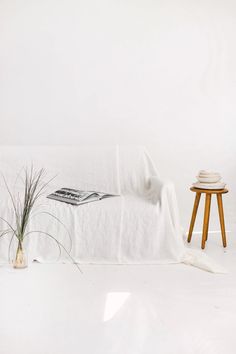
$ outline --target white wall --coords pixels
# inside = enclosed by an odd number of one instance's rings
[[[192,207],[193,195],[187,190],[198,170],[204,168],[213,168],[220,171],[229,185],[231,193],[224,198],[228,228],[233,230],[236,222],[236,144],[235,140],[236,90],[236,2],[232,0],[53,0],[0,0],[0,144],[56,144],[103,143],[145,144],[150,150],[162,174],[175,182],[180,204],[183,224],[187,229]],[[213,218],[212,229],[218,229],[217,219]]]

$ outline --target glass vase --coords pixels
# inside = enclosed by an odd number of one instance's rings
[[[17,269],[22,269],[27,267],[28,266],[27,261],[27,257],[25,252],[23,248],[23,244],[22,241],[18,240],[18,244],[16,252],[15,260],[13,262],[13,267]]]

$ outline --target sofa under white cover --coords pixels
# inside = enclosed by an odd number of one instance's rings
[[[36,170],[43,167],[47,172],[46,180],[56,176],[50,184],[45,195],[41,200],[30,221],[28,231],[38,231],[26,239],[29,261],[36,260],[40,262],[71,261],[64,251],[58,259],[58,248],[54,241],[39,231],[44,231],[52,235],[68,248],[70,247],[68,232],[72,239],[71,257],[79,263],[108,264],[150,264],[185,263],[194,265],[212,271],[222,271],[219,267],[201,252],[187,249],[184,245],[178,214],[178,210],[174,188],[172,184],[162,182],[151,159],[143,147],[135,146],[128,147],[118,146],[0,146],[0,170],[12,191],[21,194],[23,190],[22,180],[17,177],[24,167],[33,165]],[[74,206],[45,198],[46,195],[62,187],[99,191],[114,194],[114,197],[79,206]],[[12,222],[13,218],[13,208],[2,177],[0,183],[0,217]],[[0,263],[8,262],[8,250],[10,238],[2,237],[0,241]],[[0,230],[4,229],[8,226],[0,219]],[[62,222],[65,226],[53,219],[48,213],[52,214]]]

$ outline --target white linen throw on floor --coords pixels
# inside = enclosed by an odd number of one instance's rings
[[[106,199],[98,202],[78,206],[73,206],[44,198],[38,211],[45,212],[32,217],[30,223],[30,230],[39,230],[47,232],[55,236],[60,242],[69,246],[67,231],[71,235],[73,244],[71,256],[80,263],[111,264],[151,264],[184,263],[193,265],[215,273],[224,271],[201,251],[187,249],[184,245],[178,214],[177,202],[173,185],[164,183],[160,179],[152,161],[143,147],[0,147],[0,168],[11,189],[14,185],[16,176],[23,166],[29,166],[32,162],[36,169],[43,167],[47,170],[49,179],[52,175],[57,175],[47,192],[51,192],[62,187],[66,187],[87,190],[93,190],[120,195],[120,197]],[[37,260],[41,262],[53,262],[57,260],[58,249],[54,241],[42,234],[35,234],[27,239],[29,260]],[[11,220],[13,212],[11,203],[2,180],[0,186],[1,197],[0,206],[0,216],[7,220]],[[0,242],[0,262],[7,261],[9,240],[4,237]],[[22,182],[18,179],[14,189],[20,192],[23,190]],[[62,225],[54,220],[46,213],[51,213],[65,225],[67,230]],[[68,262],[67,254],[63,253],[58,261]],[[7,227],[0,221],[1,230]]]

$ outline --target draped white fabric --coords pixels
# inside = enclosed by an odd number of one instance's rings
[[[43,197],[33,214],[27,231],[36,231],[25,239],[28,249],[29,260],[37,260],[41,262],[70,261],[65,251],[60,254],[56,241],[46,234],[53,236],[69,250],[71,245],[70,238],[72,242],[71,257],[80,263],[115,264],[161,264],[185,262],[213,272],[219,272],[223,270],[200,251],[186,249],[183,240],[178,215],[177,203],[174,188],[171,183],[163,183],[160,179],[153,163],[143,147],[26,147],[0,147],[0,168],[10,188],[14,189],[14,193],[22,194],[23,188],[21,179],[16,177],[24,166],[29,166],[33,163],[35,168],[45,167],[49,179],[56,175],[55,179],[51,182],[48,188],[48,193],[62,187],[70,187],[80,189],[101,191],[118,195],[112,198],[79,206],[73,206],[48,199]],[[0,205],[0,216],[12,223],[13,219],[13,208],[2,179],[0,185],[1,200]],[[0,261],[5,263],[8,259],[8,252],[10,237],[4,236],[0,242]],[[0,220],[1,229],[7,228],[6,222]]]

